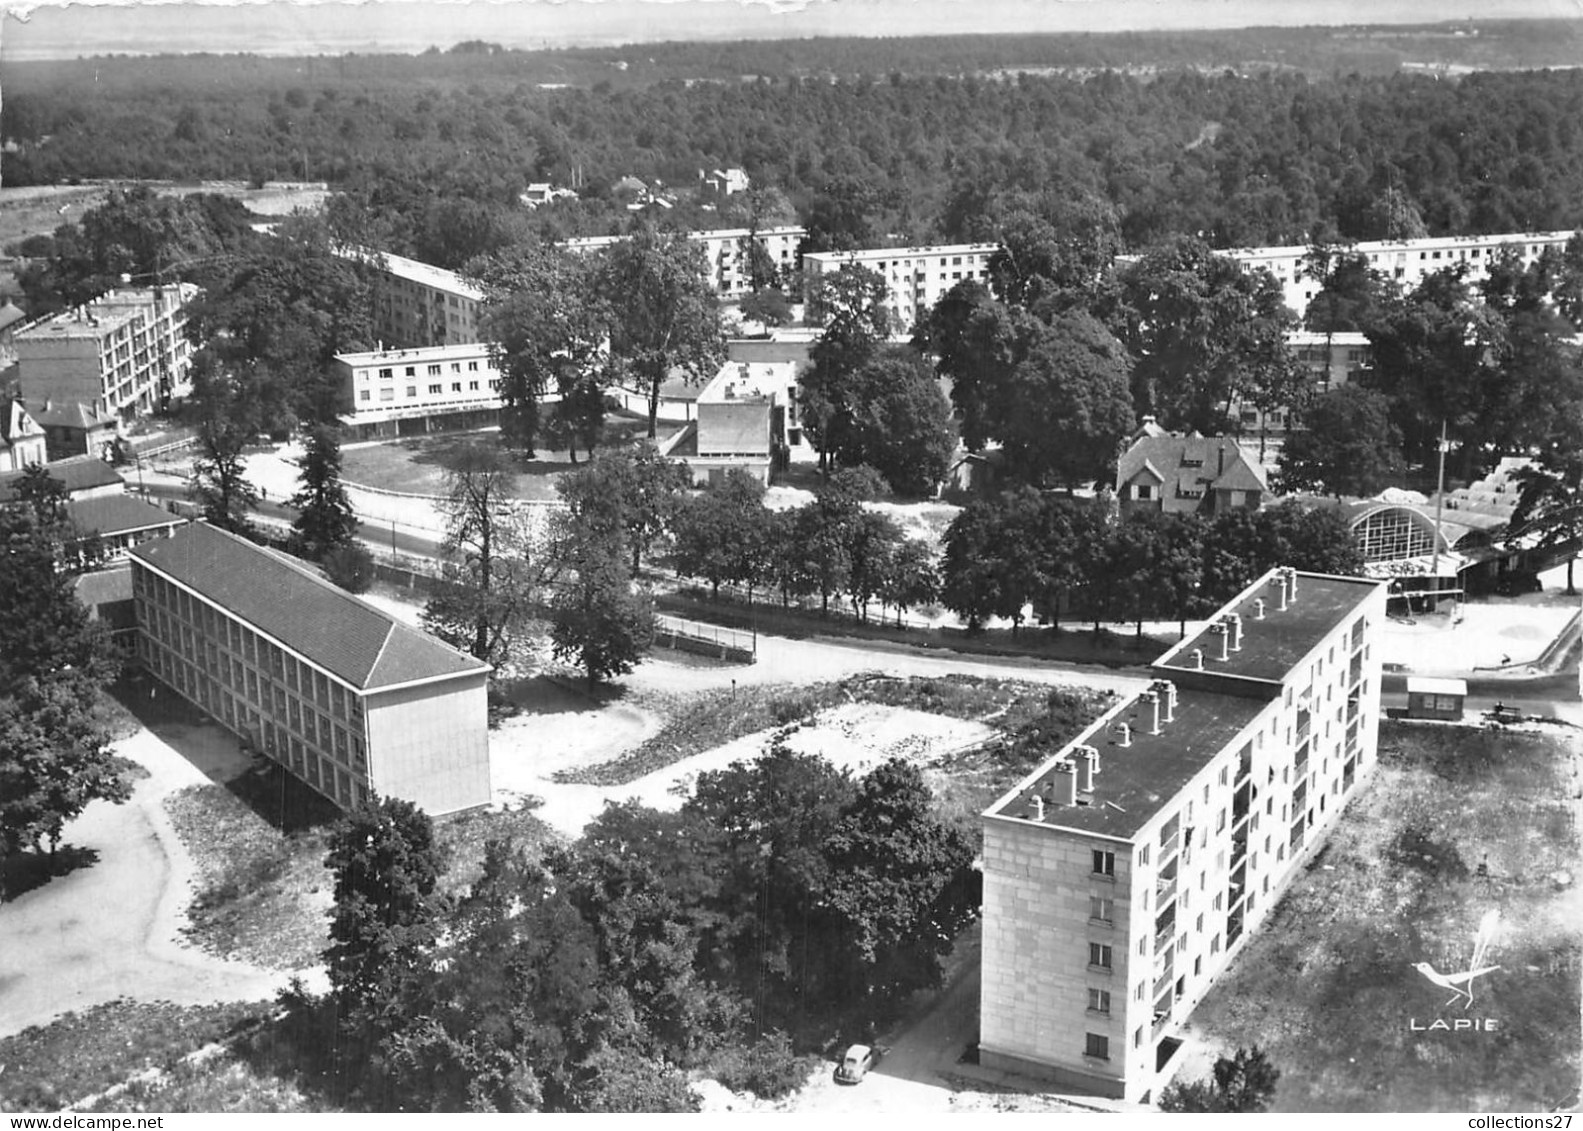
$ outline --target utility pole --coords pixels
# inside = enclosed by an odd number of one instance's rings
[[[1438,610],[1438,569],[1442,536],[1441,523],[1444,500],[1445,462],[1447,447],[1446,420],[1444,416],[1438,446],[1438,465],[1436,503],[1434,530],[1434,548],[1431,572],[1431,580],[1436,596],[1432,598],[1433,608]]]

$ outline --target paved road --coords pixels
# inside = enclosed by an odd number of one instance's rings
[[[183,943],[179,936],[195,870],[162,807],[165,796],[185,786],[223,778],[247,765],[232,741],[214,727],[170,727],[166,730],[179,749],[146,730],[117,744],[117,751],[148,769],[150,776],[137,782],[132,799],[121,806],[95,801],[66,829],[65,844],[98,853],[97,861],[0,905],[0,1038],[49,1021],[69,1010],[81,1011],[120,997],[187,1004],[272,999],[290,975],[211,957]]]

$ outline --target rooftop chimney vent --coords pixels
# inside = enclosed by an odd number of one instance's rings
[[[1260,597],[1255,599],[1255,619],[1262,620],[1265,616],[1265,610],[1267,602],[1264,598]]]
[[[1042,821],[1044,818],[1044,801],[1043,797],[1036,793],[1031,796],[1028,817],[1034,821]]]
[[[1209,626],[1211,634],[1219,638],[1220,646],[1220,652],[1219,659],[1226,662],[1229,658],[1229,626],[1223,621],[1217,621]]]
[[[1199,670],[1204,670],[1204,651],[1200,648],[1195,648],[1192,652],[1194,663],[1194,669]]]
[[[1232,612],[1225,615],[1230,634],[1230,650],[1240,652],[1242,644],[1242,619],[1239,613]]]
[[[1055,804],[1068,807],[1076,805],[1076,790],[1077,778],[1076,767],[1070,762],[1063,761],[1054,767],[1053,783]]]
[[[1151,709],[1151,724],[1150,735],[1159,735],[1161,731],[1160,704],[1161,695],[1156,691],[1151,689],[1142,693],[1139,697],[1140,701],[1149,705]]]

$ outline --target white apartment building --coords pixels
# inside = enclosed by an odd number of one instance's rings
[[[966,279],[978,280],[987,286],[989,260],[1001,245],[994,243],[808,253],[803,256],[804,297],[809,300],[815,294],[821,277],[849,264],[865,267],[883,277],[888,287],[887,305],[902,329],[909,330],[954,286]]]
[[[1378,639],[1386,611],[1385,583],[1277,569],[1255,582],[1220,610],[1205,628],[1155,661],[1150,689],[1115,706],[984,813],[984,876],[980,1064],[1130,1101],[1148,1102],[1176,1071],[1182,1024],[1258,927],[1376,764],[1381,664]]]
[[[1447,236],[1405,240],[1361,241],[1350,248],[1366,257],[1370,267],[1405,291],[1415,288],[1426,275],[1459,264],[1467,265],[1469,283],[1476,283],[1487,275],[1487,264],[1507,249],[1516,252],[1524,265],[1533,263],[1548,248],[1562,249],[1575,233],[1567,231],[1476,236]],[[1222,251],[1248,269],[1267,269],[1283,287],[1287,305],[1302,318],[1321,285],[1306,273],[1304,261],[1311,248],[1301,246],[1234,249]]]
[[[500,409],[500,376],[490,344],[479,342],[411,349],[392,349],[336,356],[335,365],[343,393],[342,422],[357,439],[427,431],[429,421],[438,417],[472,413],[495,414]]]
[[[751,233],[748,227],[688,232],[687,238],[702,248],[707,262],[711,287],[721,299],[737,299],[748,293],[751,287],[750,270],[744,243]],[[767,252],[783,276],[789,275],[795,269],[797,248],[807,232],[801,226],[783,226],[759,229],[756,234],[757,241]],[[613,245],[629,237],[619,236],[577,238],[566,241],[565,246],[574,251],[596,251]]]
[[[178,283],[150,288],[122,288],[18,332],[14,339],[22,398],[32,405],[78,403],[89,407],[95,415],[128,421],[151,411],[187,381],[193,349],[186,336],[186,309],[200,291],[191,283]]]
[[[479,339],[480,314],[486,293],[459,273],[401,256],[348,247],[341,253],[378,268],[374,290],[375,327],[383,344],[401,349],[476,343]]]

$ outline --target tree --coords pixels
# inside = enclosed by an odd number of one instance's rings
[[[426,630],[498,668],[508,661],[524,620],[542,601],[543,590],[557,577],[560,559],[541,532],[531,528],[514,503],[514,477],[499,450],[479,440],[462,446],[450,459],[440,509],[447,521],[442,575],[424,609],[423,622]]]
[[[555,657],[581,666],[590,686],[614,676],[631,671],[651,647],[656,629],[651,601],[646,594],[635,592],[624,561],[615,556],[621,553],[620,543],[598,542],[580,545],[570,563],[575,575],[557,593],[553,603],[551,640]]]
[[[833,453],[841,466],[868,465],[880,473],[895,492],[916,497],[930,495],[946,474],[957,442],[948,403],[930,366],[910,346],[883,346],[850,376],[846,407],[849,417]]]
[[[1366,328],[1374,361],[1364,383],[1388,397],[1392,419],[1401,433],[1405,454],[1412,463],[1432,460],[1442,429],[1461,449],[1463,474],[1470,478],[1486,438],[1490,393],[1502,380],[1493,363],[1500,349],[1502,330],[1500,314],[1483,304],[1475,302],[1466,287],[1463,268],[1455,267],[1426,276],[1410,294],[1389,297]]]
[[[551,641],[555,657],[577,663],[583,669],[590,685],[631,670],[651,646],[655,629],[652,603],[647,594],[634,591],[629,563],[628,522],[636,504],[621,497],[620,490],[595,490],[590,488],[605,477],[600,460],[576,475],[565,476],[556,486],[568,508],[560,517],[559,550],[573,577],[558,588],[551,607]]]
[[[849,448],[856,411],[853,385],[856,375],[875,357],[888,334],[890,316],[884,304],[888,291],[881,275],[858,265],[844,264],[836,273],[821,275],[809,302],[809,317],[823,325],[822,333],[809,352],[810,365],[799,374],[799,397],[806,434],[819,451],[821,467],[828,472],[831,457]]]
[[[1053,481],[1069,487],[1107,475],[1121,443],[1133,427],[1132,400],[1128,385],[1129,360],[1119,342],[1096,320],[1080,310],[1059,315],[1025,344],[1021,360],[994,385],[978,394],[986,399],[985,412],[987,433],[1003,442],[1009,472],[1036,487]]]
[[[924,540],[905,537],[896,547],[889,564],[889,571],[883,579],[878,595],[882,609],[888,607],[896,609],[898,627],[902,622],[902,616],[911,609],[938,600],[940,593],[940,579],[934,552]]]
[[[245,447],[255,439],[259,426],[257,371],[251,367],[240,372],[224,371],[213,356],[201,350],[194,363],[191,403],[197,415],[199,452],[194,462],[192,491],[207,522],[241,535],[249,531],[248,514],[256,507],[261,494],[246,477]]]
[[[918,767],[894,757],[874,768],[858,784],[856,793],[823,846],[830,877],[827,900],[842,920],[843,946],[849,960],[831,971],[831,981],[854,1000],[874,995],[881,1003],[898,1002],[915,991],[940,985],[943,960],[955,944],[956,935],[978,916],[981,880],[972,865],[976,851],[973,840],[960,825],[941,820],[934,812],[934,798]]]
[[[1239,1048],[1233,1057],[1219,1056],[1213,1069],[1212,1080],[1186,1083],[1174,1082],[1162,1090],[1159,1102],[1160,1110],[1168,1112],[1261,1112],[1269,1109],[1281,1072],[1270,1063],[1265,1052],[1255,1046],[1251,1050]]]
[[[1048,315],[1088,305],[1122,248],[1117,211],[1112,205],[1093,196],[1051,193],[1030,207],[1012,210],[999,225],[999,250],[989,258],[988,271],[992,290],[1002,302]]]
[[[401,1007],[433,973],[432,948],[438,936],[443,902],[436,892],[441,866],[430,817],[409,802],[394,797],[367,801],[345,816],[332,833],[326,863],[336,879],[329,948],[325,953],[331,987],[348,1017],[374,1034],[383,1035],[397,1029],[405,1019]]]
[[[744,297],[739,304],[739,309],[743,318],[772,327],[784,326],[794,320],[791,302],[783,292],[777,289],[765,289],[756,291]]]
[[[503,442],[532,459],[540,398],[553,390],[562,397],[554,415],[575,458],[577,440],[586,440],[603,418],[607,363],[605,344],[610,331],[609,311],[597,288],[595,260],[562,248],[519,245],[506,254],[472,264],[470,269],[484,280],[487,295],[480,327],[491,343],[501,378],[501,427]]]
[[[1567,596],[1575,595],[1573,568],[1579,546],[1583,543],[1583,459],[1575,446],[1545,449],[1534,463],[1519,469],[1516,476],[1522,490],[1508,523],[1508,539],[1533,530],[1539,533],[1537,548],[1563,550],[1567,563]]]
[[[717,598],[721,583],[744,584],[751,589],[765,580],[773,551],[770,513],[764,506],[765,485],[745,470],[732,467],[720,481],[711,483],[693,499],[687,500],[677,513],[674,555],[676,571],[683,576],[702,578],[711,585],[713,597]]]
[[[574,511],[618,533],[631,555],[630,570],[634,576],[640,567],[642,557],[670,533],[690,479],[686,464],[663,457],[652,444],[640,442],[605,452],[582,469],[559,478],[557,491]]]
[[[661,385],[676,369],[685,379],[696,384],[714,375],[725,356],[716,300],[710,288],[702,251],[680,234],[659,232],[648,227],[607,249],[597,270],[596,290],[610,310],[610,347],[612,360],[638,380],[649,395],[649,439],[655,438]]]
[[[316,561],[323,561],[331,551],[353,544],[359,523],[348,499],[341,477],[341,453],[339,431],[332,425],[314,423],[308,427],[304,442],[304,455],[299,478],[301,487],[288,504],[299,512],[293,523],[293,551]]]
[[[351,593],[360,594],[368,591],[376,577],[374,557],[367,547],[354,542],[334,547],[324,554],[321,563],[327,577],[334,584]]]
[[[1396,481],[1404,469],[1400,449],[1400,433],[1390,418],[1389,403],[1382,394],[1351,383],[1316,397],[1297,419],[1301,427],[1287,435],[1280,458],[1279,475],[1284,491],[1313,491],[1336,496],[1368,497]]]
[[[1136,411],[1155,414],[1164,427],[1214,434],[1221,430],[1233,402],[1253,386],[1255,370],[1284,352],[1284,333],[1292,319],[1280,287],[1268,272],[1249,273],[1231,258],[1215,253],[1196,237],[1180,237],[1146,253],[1119,272],[1119,304],[1111,319],[1113,330],[1133,356],[1133,398]]]
[[[125,774],[127,764],[110,750],[110,734],[95,715],[100,688],[86,673],[67,670],[8,684],[0,696],[0,902],[6,897],[2,864],[24,847],[48,851],[52,864],[66,825],[97,799],[120,805],[130,798],[133,786]]]
[[[326,226],[310,217],[290,217],[245,254],[227,258],[222,268],[203,280],[205,291],[188,309],[187,335],[197,349],[212,356],[212,369],[247,384],[253,431],[284,432],[300,419],[334,424],[344,396],[333,365],[337,354],[371,349],[376,345],[369,268],[337,252]]]

